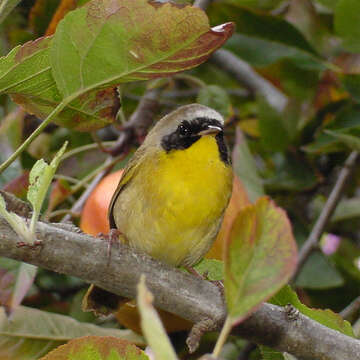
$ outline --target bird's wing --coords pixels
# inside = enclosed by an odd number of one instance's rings
[[[125,187],[132,179],[137,172],[144,158],[145,152],[144,148],[140,147],[135,153],[131,159],[128,163],[121,178],[117,188],[114,193],[112,197],[108,211],[108,216],[110,227],[110,229],[117,228],[114,220],[113,211],[114,206],[116,201],[118,197],[121,192]]]

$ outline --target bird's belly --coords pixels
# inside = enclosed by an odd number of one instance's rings
[[[199,152],[201,148],[194,149],[197,156],[184,150],[175,152],[171,154],[160,154],[149,174],[145,177],[147,181],[139,178],[132,180],[137,182],[136,188],[141,192],[134,195],[130,186],[122,192],[119,203],[132,204],[131,209],[124,208],[123,220],[118,219],[117,224],[120,230],[123,231],[130,245],[149,254],[153,257],[172,265],[191,265],[200,259],[210,248],[216,236],[226,207],[230,196],[232,181],[232,173],[230,167],[225,165],[220,159],[218,155],[211,154],[212,147],[207,146],[207,151],[201,159]],[[126,221],[125,217],[132,219]]]

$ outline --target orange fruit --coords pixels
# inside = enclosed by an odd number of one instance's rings
[[[107,214],[109,205],[113,194],[115,191],[122,175],[123,170],[119,170],[106,176],[98,185],[90,195],[83,209],[81,217],[80,226],[83,232],[95,236],[100,233],[109,233],[109,226]],[[211,249],[204,257],[222,260],[223,249],[224,241],[230,229],[232,223],[237,214],[242,208],[250,203],[248,196],[244,187],[240,180],[234,175],[232,195],[228,206],[225,212],[223,223],[216,240]],[[119,323],[136,332],[141,333],[139,315],[134,301],[132,300],[120,306],[115,315]],[[167,332],[172,332],[191,329],[192,324],[184,319],[162,310],[158,310],[160,316]]]
[[[90,235],[96,236],[100,233],[106,234],[109,232],[108,209],[112,196],[116,189],[124,170],[119,170],[104,177],[87,199],[82,212],[80,222],[80,227],[82,231]]]

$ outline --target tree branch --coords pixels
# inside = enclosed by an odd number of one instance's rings
[[[249,64],[239,58],[228,50],[220,49],[215,52],[211,57],[210,60],[220,68],[231,74],[233,76],[246,88],[253,93],[263,95],[270,105],[280,112],[284,109],[288,101],[287,97],[268,81],[255,72]]]
[[[288,101],[287,97],[272,84],[261,76],[255,71],[252,68],[249,64],[239,58],[231,52],[224,49],[220,49],[211,56],[210,60],[220,68],[231,74],[233,76],[247,89],[254,94],[259,94],[265,97],[269,104],[274,107],[277,111],[281,112],[285,107]],[[205,11],[210,4],[212,0],[195,0],[192,6],[198,7]]]
[[[293,279],[296,279],[302,267],[313,250],[317,247],[320,237],[323,232],[328,221],[332,215],[337,205],[347,180],[349,177],[355,164],[359,154],[357,151],[353,151],[348,157],[345,162],[344,166],[340,172],[337,180],[334,187],[331,192],[310,234],[308,238],[302,247],[299,253],[297,269],[295,275],[294,273]]]
[[[23,247],[17,247],[17,242],[22,241],[4,219],[0,217],[0,255],[26,262],[57,272],[75,276],[121,296],[134,298],[136,294],[136,287],[141,274],[145,274],[147,286],[155,296],[155,306],[173,313],[193,322],[199,322],[206,319],[212,319],[219,329],[225,318],[226,310],[222,295],[216,285],[170,267],[155,260],[144,254],[136,253],[126,246],[119,243],[113,245],[110,264],[108,266],[107,243],[100,239],[76,232],[71,225],[38,223],[37,239],[42,241],[42,245],[34,249]],[[342,359],[358,359],[360,352],[360,342],[322,325],[300,314],[296,320],[290,320],[283,308],[265,303],[260,309],[241,324],[236,327],[235,332],[251,341],[269,346],[281,351],[286,351],[305,359],[337,360]]]

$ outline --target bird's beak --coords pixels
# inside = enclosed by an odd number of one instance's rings
[[[207,128],[199,132],[198,135],[203,136],[201,135],[216,134],[223,131],[223,128],[221,126],[213,125],[207,125]]]

